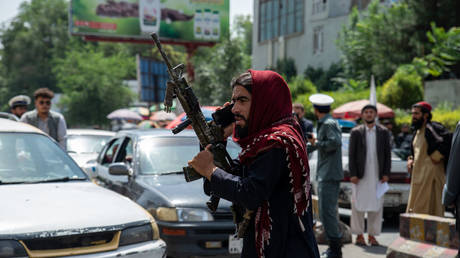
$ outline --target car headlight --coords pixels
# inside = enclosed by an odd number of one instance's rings
[[[23,246],[17,241],[13,240],[0,240],[0,258],[7,257],[28,257],[28,255],[25,250]]]
[[[177,208],[177,213],[178,221],[213,221],[214,219],[212,215],[207,211],[203,209],[187,208]]]
[[[203,209],[195,208],[172,208],[160,207],[156,209],[149,209],[148,211],[157,219],[163,221],[177,222],[177,221],[181,222],[204,221],[213,221],[214,219],[211,213]]]
[[[123,246],[138,243],[149,241],[153,240],[153,232],[152,225],[150,224],[145,224],[145,225],[128,228],[123,230],[121,234],[119,242],[119,246]]]

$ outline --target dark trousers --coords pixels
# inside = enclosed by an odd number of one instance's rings
[[[460,199],[458,196],[455,204],[455,208],[456,226],[456,230],[460,240]],[[459,257],[460,251],[460,246],[459,244],[459,248],[458,252],[457,257]]]
[[[338,213],[338,199],[340,188],[340,181],[322,181],[318,183],[318,197],[319,211],[320,219],[324,227],[327,236],[329,240],[337,240],[342,238],[342,234],[340,230],[339,224]]]

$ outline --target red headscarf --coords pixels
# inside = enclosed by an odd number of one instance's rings
[[[272,71],[261,71],[249,70],[252,76],[251,105],[248,122],[249,122],[248,136],[241,139],[234,137],[234,140],[242,147],[242,151],[239,157],[242,164],[249,164],[260,153],[268,150],[272,148],[283,148],[286,152],[291,186],[294,202],[294,208],[293,212],[299,216],[299,222],[303,231],[304,229],[300,218],[308,208],[309,202],[310,178],[308,160],[306,152],[306,145],[301,132],[300,126],[296,120],[292,117],[292,103],[290,91],[287,84],[280,75]],[[255,225],[256,249],[259,257],[264,257],[263,251],[265,246],[269,242],[271,226],[271,220],[269,214],[269,205],[267,200],[257,209],[255,220]]]

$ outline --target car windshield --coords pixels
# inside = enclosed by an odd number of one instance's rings
[[[199,146],[198,139],[194,137],[166,137],[164,138],[148,138],[141,140],[138,149],[140,157],[140,172],[143,174],[160,174],[183,171],[183,167],[187,166],[187,162],[193,158],[199,151]],[[238,146],[230,140],[227,145],[227,150],[232,158],[236,158],[240,150]]]
[[[19,133],[0,133],[0,184],[17,183],[35,183],[49,181],[87,180],[87,178],[83,171],[78,167],[66,153],[46,136],[37,134]]]
[[[111,136],[97,135],[69,135],[67,142],[67,152],[84,153],[99,153],[105,145],[111,138]]]

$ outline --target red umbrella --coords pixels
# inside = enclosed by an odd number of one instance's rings
[[[333,110],[332,116],[335,118],[344,119],[356,119],[360,117],[361,115],[361,109],[366,105],[370,103],[370,101],[368,100],[359,100],[355,101],[344,104],[337,108]],[[380,103],[377,103],[378,117],[381,118],[392,118],[394,117],[394,113],[392,109],[385,105]]]
[[[168,129],[172,129],[174,128],[186,119],[186,115],[184,111],[183,113],[180,114],[172,121],[165,127]],[[207,121],[212,120],[212,116],[211,118],[212,113],[216,110],[217,106],[205,106],[201,107],[203,113]],[[188,129],[191,129],[191,126],[189,126]]]

